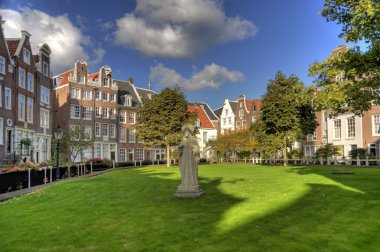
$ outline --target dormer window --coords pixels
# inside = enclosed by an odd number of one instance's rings
[[[130,107],[132,106],[132,96],[130,95],[124,95],[124,105]]]
[[[44,62],[43,61],[42,69],[43,75],[48,76],[49,74],[49,67],[48,63]]]
[[[104,87],[108,87],[109,85],[109,79],[107,78],[103,78],[103,85]]]
[[[23,61],[28,64],[30,65],[30,52],[26,49],[24,47],[23,52]]]

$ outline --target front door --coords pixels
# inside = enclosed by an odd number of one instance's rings
[[[115,161],[115,155],[116,155],[114,151],[112,151],[110,152],[111,160]]]
[[[12,153],[12,130],[7,130],[6,137],[6,153],[8,154]]]

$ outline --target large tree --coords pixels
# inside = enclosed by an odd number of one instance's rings
[[[363,41],[367,42],[368,47],[366,51],[362,52],[359,47],[346,48],[332,55],[322,62],[316,62],[309,68],[309,75],[316,77],[315,82],[317,86],[316,92],[316,103],[320,109],[333,108],[335,113],[350,111],[360,115],[362,112],[371,108],[372,104],[380,105],[380,97],[379,93],[380,83],[380,0],[326,0],[324,8],[320,13],[329,21],[333,21],[342,25],[342,31],[339,36],[343,38],[348,42],[355,42]]]
[[[138,138],[148,145],[157,145],[166,146],[167,152],[167,166],[170,167],[170,147],[178,144],[181,137],[181,128],[186,123],[195,123],[195,118],[194,114],[187,111],[187,102],[183,94],[177,90],[166,88],[159,93],[153,96],[151,100],[145,99],[138,112],[139,116],[138,121]]]
[[[305,135],[314,133],[317,123],[315,117],[315,113],[306,94],[303,83],[294,74],[287,78],[283,73],[279,72],[276,75],[274,80],[270,80],[267,87],[267,91],[263,98],[261,112],[261,126],[260,126],[266,135],[270,135],[270,137],[265,137],[264,140],[270,140],[271,143],[278,143],[280,139],[282,143],[284,161],[284,165],[287,166],[287,148],[288,144]]]

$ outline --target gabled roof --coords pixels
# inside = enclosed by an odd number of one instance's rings
[[[113,79],[116,83],[118,87],[118,104],[120,105],[124,105],[122,98],[125,95],[131,95],[132,99],[132,107],[136,107],[140,106],[140,101],[138,95],[135,91],[135,90],[134,86],[127,81],[125,81],[117,80]]]
[[[214,128],[214,127],[211,121],[207,115],[203,107],[194,105],[195,104],[188,104],[188,106],[187,110],[190,112],[196,112],[197,114],[197,116],[200,122],[200,128]]]
[[[223,110],[223,107],[221,107],[219,108],[215,110],[214,109],[214,113],[218,118],[219,120]]]
[[[142,99],[146,99],[148,98],[149,100],[149,93],[150,95],[157,94],[154,91],[147,89],[136,87],[136,91],[137,91],[139,96],[142,101]]]
[[[253,111],[252,110],[253,102],[252,100],[245,100],[245,104],[246,108],[248,111],[249,112]]]
[[[256,99],[254,100],[253,101],[252,108],[253,110],[253,105],[257,106],[256,107],[256,111],[261,111],[262,101],[261,99]]]
[[[9,52],[11,56],[14,56],[19,45],[20,41],[20,39],[6,39],[7,44],[8,46]]]
[[[238,110],[238,102],[236,101],[229,101],[231,108],[234,114],[236,115]]]
[[[191,105],[203,105],[203,108],[210,120],[218,120],[218,116],[214,113],[207,103],[205,103],[199,102],[201,103],[195,102],[197,103],[188,103]]]
[[[99,72],[98,72],[88,75],[88,79],[90,80],[94,80],[99,78]]]
[[[70,69],[72,70],[69,70],[63,73],[59,74],[53,78],[59,77],[63,79],[62,80],[60,83],[57,83],[57,86],[62,86],[66,84],[68,84],[68,77],[72,74],[74,73],[74,69]]]

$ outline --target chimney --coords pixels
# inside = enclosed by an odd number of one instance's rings
[[[27,38],[31,37],[31,34],[28,32],[24,30],[22,32],[21,30],[22,37],[27,37]]]
[[[131,77],[128,78],[128,83],[133,85],[134,83],[133,78]]]
[[[149,80],[148,86],[148,90],[152,90],[152,86]]]

